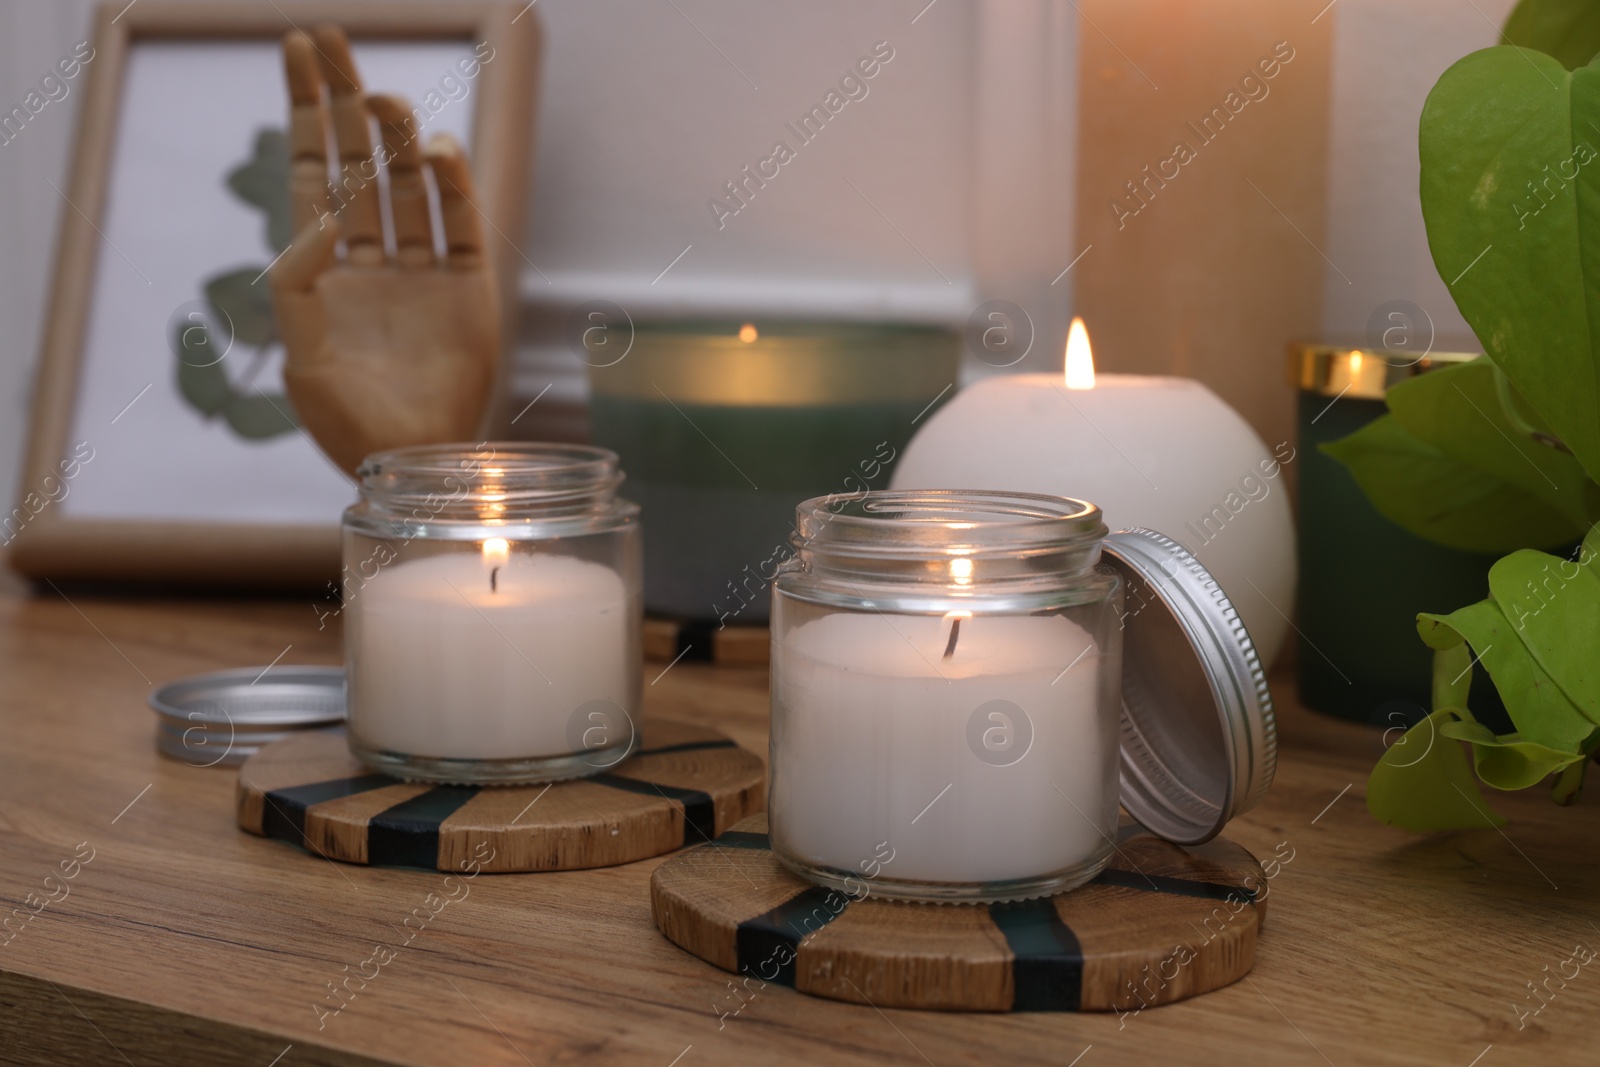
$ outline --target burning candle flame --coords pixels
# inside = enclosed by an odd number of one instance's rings
[[[1082,317],[1074,317],[1070,326],[1065,355],[1065,387],[1070,390],[1088,390],[1095,388],[1095,372],[1090,341]]]
[[[758,339],[759,335],[756,327],[751,323],[744,323],[739,330],[738,336],[741,341],[745,343],[752,343]]]

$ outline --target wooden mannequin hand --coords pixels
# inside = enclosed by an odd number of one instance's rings
[[[419,147],[411,110],[401,98],[364,95],[343,31],[323,25],[310,37],[296,30],[284,38],[284,56],[292,104],[290,196],[297,235],[270,272],[273,298],[286,351],[284,382],[301,424],[328,456],[350,474],[369,453],[400,446],[474,440],[492,387],[500,345],[497,300],[466,159],[454,139],[440,133]],[[442,263],[435,254],[425,171],[433,173],[446,248]],[[387,168],[395,255],[385,253],[378,168]],[[329,188],[326,133],[330,113],[341,166],[340,182]],[[377,118],[383,147],[374,152],[368,116]],[[342,236],[346,255],[337,255]],[[324,78],[331,92],[323,99]]]

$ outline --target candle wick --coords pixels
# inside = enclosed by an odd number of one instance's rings
[[[952,658],[956,649],[959,633],[959,629],[961,621],[960,617],[953,618],[949,638],[942,659],[947,660]]]
[[[496,566],[491,569],[490,577],[491,593],[497,592],[497,577],[499,566]]]

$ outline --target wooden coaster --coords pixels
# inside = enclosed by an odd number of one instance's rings
[[[709,661],[724,665],[764,665],[770,661],[770,631],[766,625],[732,625],[721,627],[711,622],[698,622],[660,617],[647,617],[644,622],[643,644],[646,658],[653,661],[666,662],[682,659]]]
[[[261,749],[241,766],[236,792],[237,822],[244,831],[297,844],[332,859],[353,863],[459,871],[468,860],[492,856],[482,869],[494,873],[580,869],[628,863],[713,839],[731,825],[765,805],[764,763],[716,730],[669,721],[648,721],[642,726],[640,752],[608,772],[586,778],[528,787],[463,787],[404,781],[369,771],[349,753],[343,730],[321,731],[283,740]]]
[[[714,843],[690,849],[656,867],[651,884],[655,924],[671,941],[724,970],[744,974],[747,988],[773,981],[813,995],[884,1007],[981,1011],[1115,1011],[1124,1014],[1224,987],[1250,972],[1265,909],[1266,881],[1261,866],[1244,848],[1220,839],[1187,850],[1161,840],[1128,820],[1111,865],[1087,886],[1050,898],[994,905],[898,903],[814,886],[785,869],[770,851],[765,813],[740,822]]]

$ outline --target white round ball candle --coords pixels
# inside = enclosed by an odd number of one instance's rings
[[[1100,506],[1111,529],[1139,526],[1158,531],[1185,545],[1207,568],[1237,609],[1265,665],[1275,659],[1288,630],[1296,573],[1294,527],[1281,468],[1296,455],[1288,441],[1270,449],[1235,410],[1201,383],[1184,377],[1096,374],[1082,319],[1074,319],[1069,337],[1066,374],[996,375],[966,388],[930,418],[895,466],[892,489],[986,489],[1033,492],[1083,499]]]

